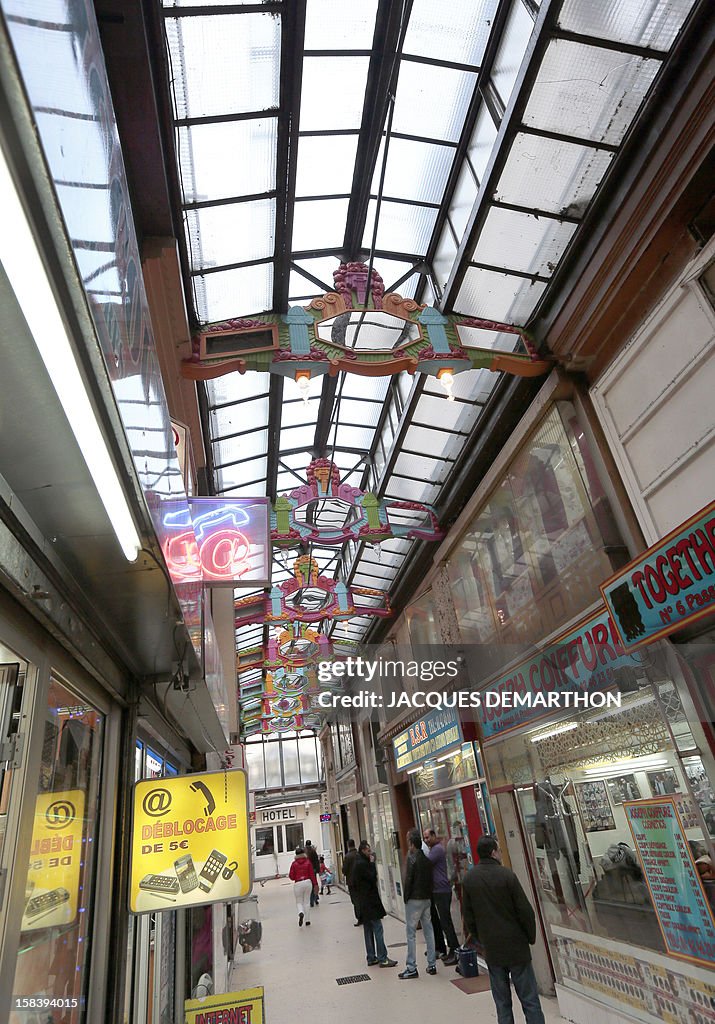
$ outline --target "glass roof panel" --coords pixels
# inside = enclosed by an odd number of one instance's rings
[[[281,19],[269,13],[247,13],[243,14],[166,19],[166,30],[170,56],[177,118],[195,117],[265,110],[278,106],[279,88]]]
[[[565,40],[554,39],[549,45],[527,104],[523,120],[524,125],[611,144],[620,144],[660,67],[660,62]]]
[[[439,430],[432,430],[426,427],[411,424],[406,433],[403,445],[403,449],[413,452],[420,452],[440,458],[455,457],[460,449],[464,439],[448,432]]]
[[[298,146],[296,192],[297,197],[325,195],[335,195],[349,193],[352,187],[358,139],[358,133],[349,135],[300,136]]]
[[[368,451],[374,435],[374,428],[348,425],[345,425],[343,421],[342,408],[341,409],[340,422],[335,433],[336,440],[335,443],[338,447],[347,448],[351,448]],[[332,444],[333,430],[331,430],[330,436]]]
[[[382,403],[363,401],[341,397],[340,408],[340,421],[344,423],[362,424],[373,427],[377,425],[383,407]]]
[[[360,0],[359,4],[351,0],[307,0],[306,13],[305,50],[334,49],[371,49],[373,41],[378,0]]]
[[[479,111],[468,147],[467,152],[468,156],[479,181],[483,179],[497,137],[498,131],[486,105],[482,104]]]
[[[405,282],[396,287],[395,286],[398,280],[405,274],[412,269],[414,265],[407,262],[392,260],[381,257],[375,260],[375,268],[380,273],[383,278],[386,292],[396,291],[403,295],[402,288],[408,285],[410,278]]]
[[[505,107],[508,105],[529,40],[534,28],[534,22],[522,0],[513,0],[505,28],[497,50],[492,71],[492,81]]]
[[[268,435],[267,429],[253,431],[233,438],[213,442],[214,466],[224,465],[267,453],[268,447],[267,441]]]
[[[386,497],[401,501],[413,501],[431,504],[435,501],[439,493],[439,487],[425,481],[409,479],[398,477],[393,474],[388,481],[385,493]]]
[[[445,430],[460,431],[468,433],[476,420],[480,410],[478,406],[455,401],[450,403],[445,396],[432,395],[423,393],[419,399],[413,417],[413,422],[426,425],[437,424]]]
[[[454,263],[458,248],[449,224],[445,224],[440,237],[432,264],[433,273],[439,286],[444,289],[449,279]]]
[[[335,286],[334,282],[333,273],[339,266],[339,261],[337,257],[331,256],[313,258],[312,259],[296,260],[296,265],[299,269],[303,269],[321,281],[325,286],[322,291],[333,291]]]
[[[438,66],[402,61],[400,65],[399,76],[392,128],[393,132],[454,142],[459,140],[468,108],[474,91],[476,80],[475,74]]]
[[[486,47],[497,6],[497,0],[414,0],[403,48],[404,53],[425,56],[433,59],[480,66]]]
[[[275,215],[276,203],[275,199],[224,205],[200,209],[190,209],[185,212],[187,237],[193,270],[260,259],[272,256],[274,252]]]
[[[473,261],[547,277],[553,272],[575,230],[575,225],[547,218],[533,216],[491,206],[472,256]]]
[[[361,124],[369,60],[368,56],[348,57],[342,56],[304,57],[301,93],[300,132],[359,129]]]
[[[389,377],[364,377],[353,374],[346,374],[341,392],[343,397],[365,398],[383,401],[389,385]]]
[[[532,282],[528,280],[472,267],[468,267],[455,302],[455,311],[466,316],[485,317],[516,325],[523,325],[532,313],[546,286],[544,282]]]
[[[273,285],[273,263],[228,270],[194,277],[193,282],[196,304],[197,314],[201,322],[209,323],[243,315],[270,311],[272,307]]]
[[[184,202],[211,200],[235,197],[269,191],[275,188],[276,169],[277,116],[214,124],[204,124],[178,128],[178,154]],[[221,158],[224,153],[231,153],[231,160]]]
[[[622,0],[565,0],[557,22],[561,28],[590,36],[664,50],[669,49],[696,0]]]
[[[485,404],[498,378],[498,374],[486,369],[471,369],[455,375],[452,390],[455,399],[461,399],[473,403]],[[424,391],[425,395],[433,394],[442,397],[444,391],[440,383],[434,378],[428,378]]]
[[[253,492],[260,496],[265,495],[265,481],[267,469],[267,460],[265,456],[224,468],[216,468],[216,475],[219,485],[219,490],[256,484],[257,489]]]
[[[233,372],[209,381],[206,385],[210,405],[221,405],[226,403],[255,398],[268,394],[270,387],[270,374],[266,372],[241,374]],[[242,429],[248,429],[248,425]],[[232,413],[236,413],[235,408]]]
[[[441,460],[401,452],[398,456],[394,466],[394,473],[407,477],[411,477],[419,480],[440,483],[444,482],[452,464]]]
[[[309,451],[312,447],[315,433],[315,423],[313,422],[290,428],[281,429],[280,436],[280,450],[295,449],[300,449],[306,451],[306,465],[310,460]]]
[[[456,325],[457,333],[461,344],[467,348],[495,349],[500,351],[513,352],[520,348],[520,339],[518,334],[494,331],[460,325]]]
[[[455,153],[454,148],[398,138],[390,139],[383,191],[384,196],[430,203],[441,203]],[[374,173],[372,187],[373,193],[377,195],[384,154],[384,142],[383,138]]]
[[[611,163],[614,153],[522,133],[515,137],[510,154],[495,193],[495,197],[503,202],[526,206],[536,205],[543,211],[581,217]]]
[[[210,420],[213,438],[218,438],[232,435],[239,432],[250,431],[255,427],[261,427],[268,423],[269,399],[265,397],[249,401],[243,401],[234,405],[211,411]]]
[[[420,255],[426,252],[434,227],[438,211],[429,207],[383,201],[381,205],[376,247],[402,253]],[[376,200],[370,199],[362,245],[369,246],[372,240],[376,207]]]
[[[449,208],[450,221],[457,237],[461,238],[465,232],[478,192],[478,185],[475,179],[468,161],[464,161]]]
[[[316,249],[340,247],[343,242],[349,201],[345,199],[327,199],[325,200],[308,200],[295,203],[292,247],[294,251],[304,251]]]
[[[310,397],[307,406],[302,397],[294,400],[290,393],[293,389],[288,386],[291,382],[287,380],[284,389],[284,399],[281,409],[281,427],[291,427],[317,421],[317,408],[320,398],[319,393]]]

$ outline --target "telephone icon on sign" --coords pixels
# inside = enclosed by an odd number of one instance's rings
[[[202,782],[197,780],[197,781],[189,785],[193,792],[201,792],[206,800],[206,805],[204,808],[204,814],[209,817],[214,811],[216,805],[212,794],[208,787]]]

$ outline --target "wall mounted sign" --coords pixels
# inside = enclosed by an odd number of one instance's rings
[[[260,987],[218,995],[210,996],[200,999],[185,1000],[185,1024],[264,1024],[264,988]]]
[[[641,861],[667,951],[671,956],[710,966],[715,962],[715,919],[700,879],[674,797],[666,797],[636,802],[624,802],[623,806]]]
[[[247,775],[241,769],[139,781],[134,785],[129,910],[137,914],[236,900],[251,891],[251,865],[248,822],[248,794]]]
[[[557,638],[546,648],[537,651],[505,673],[479,687],[482,697],[479,712],[484,740],[488,740],[507,731],[552,715],[555,709],[548,706],[549,695],[570,692],[592,692],[605,690],[616,684],[616,673],[619,668],[632,667],[641,660],[625,652],[612,619],[605,608]],[[495,694],[494,707],[488,707],[487,694]],[[528,697],[530,702],[521,704],[514,696]],[[545,703],[533,702],[540,693]]]
[[[35,815],[26,890],[26,899],[21,926],[23,932],[65,925],[74,921],[78,911],[80,871],[83,858],[83,836],[85,797],[81,789],[64,792],[52,792],[38,795],[35,806]]]
[[[189,498],[188,509],[182,503],[177,507],[171,501],[164,505],[162,515],[164,556],[172,578],[180,582],[200,581],[209,586],[266,586],[270,580],[270,541],[268,535],[268,498],[236,499],[208,498]]]
[[[601,590],[604,600],[611,611],[625,647],[633,649],[667,635],[696,620],[715,613],[715,500],[601,585]]]
[[[443,752],[448,748],[464,742],[459,719],[453,709],[435,709],[411,725],[393,739],[393,749],[397,771],[403,771]]]
[[[235,371],[260,370],[291,377],[306,394],[311,379],[326,374],[333,376],[342,371],[367,376],[389,376],[405,371],[426,373],[436,377],[450,398],[454,375],[469,369],[481,368],[528,377],[546,374],[553,364],[540,358],[520,327],[492,321],[444,315],[438,310],[385,291],[383,279],[373,270],[368,288],[368,267],[362,263],[341,264],[334,274],[336,290],[313,300],[307,307],[291,307],[285,316],[274,314],[247,319],[235,319],[211,325],[192,338],[192,357],[182,363],[182,376],[192,380],[209,380]]]

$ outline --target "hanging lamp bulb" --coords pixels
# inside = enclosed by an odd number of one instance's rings
[[[454,396],[452,392],[454,381],[454,376],[450,368],[444,368],[438,372],[437,377],[438,380],[446,392],[449,401],[454,401]]]
[[[299,389],[304,402],[307,406],[310,395],[310,371],[297,371],[295,377],[296,383]]]

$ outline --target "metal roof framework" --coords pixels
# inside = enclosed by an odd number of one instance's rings
[[[618,175],[619,157],[634,131],[696,0],[361,0],[270,0],[266,3],[163,1],[187,259],[195,320],[204,323],[269,311],[282,312],[333,289],[332,273],[342,261],[373,259],[387,290],[451,312],[524,326],[533,318],[557,270],[582,241],[606,181]],[[475,369],[456,375],[452,403],[433,377],[369,378],[343,374],[313,381],[305,403],[293,382],[267,373],[234,374],[208,382],[201,394],[212,488],[225,495],[276,495],[305,482],[305,468],[313,457],[331,456],[345,481],[384,496],[441,505],[457,468],[486,411],[505,387],[500,375]],[[322,572],[362,586],[394,589],[414,543],[394,539],[379,546],[345,544],[342,549],[312,548]],[[324,628],[345,639],[364,640],[371,620],[358,618]],[[516,336],[470,329],[471,344],[513,347]],[[272,581],[279,584],[291,575],[290,554],[276,551]],[[266,626],[238,630],[237,650],[260,644]]]

